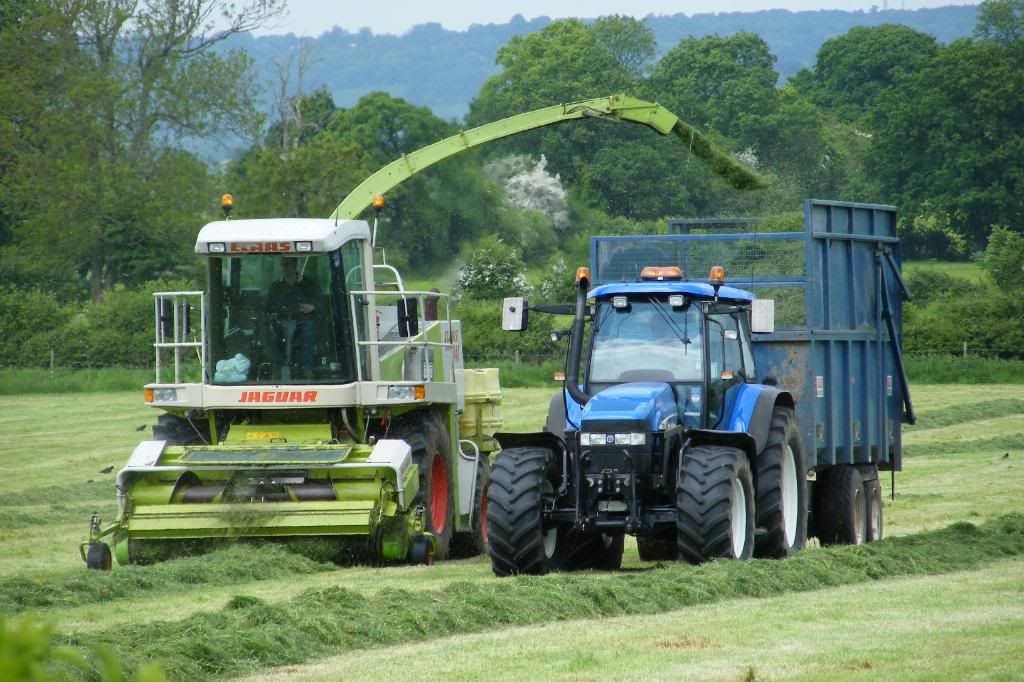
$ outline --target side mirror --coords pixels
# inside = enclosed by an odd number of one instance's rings
[[[528,302],[523,297],[510,297],[503,300],[502,329],[505,331],[515,331],[519,332],[527,330],[528,318]]]
[[[775,308],[773,299],[755,299],[751,305],[751,329],[752,333],[773,333],[775,330]]]
[[[174,313],[172,300],[165,298],[161,298],[159,305],[159,325],[162,338],[167,339],[173,337],[173,317]],[[171,340],[176,342],[176,339]]]
[[[181,321],[183,336],[186,337],[192,332],[191,324],[191,315],[192,307],[189,302],[186,300],[181,302]]]
[[[397,307],[398,311],[398,333],[401,338],[406,338],[415,336],[419,333],[418,322],[418,302],[416,298],[399,299]]]

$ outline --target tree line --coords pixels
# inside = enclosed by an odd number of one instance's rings
[[[662,54],[655,33],[643,22],[624,17],[556,21],[533,33],[513,36],[496,52],[497,72],[480,87],[463,122],[457,123],[382,91],[366,95],[351,107],[338,107],[325,88],[304,89],[302,53],[261,96],[251,56],[223,48],[225,41],[274,17],[283,8],[279,0],[190,0],[139,4],[128,0],[11,0],[0,12],[0,297],[22,300],[32,290],[58,307],[99,305],[115,291],[151,290],[154,280],[201,281],[202,273],[191,248],[200,225],[218,218],[217,197],[226,190],[236,195],[237,217],[325,217],[358,182],[387,162],[462,129],[555,103],[620,92],[660,102],[772,182],[767,190],[740,193],[713,177],[678,141],[661,138],[648,129],[596,120],[537,130],[450,159],[390,191],[381,229],[390,261],[428,278],[479,252],[504,248],[539,289],[558,289],[542,275],[586,260],[589,234],[662,232],[665,217],[791,214],[807,196],[897,204],[906,257],[967,258],[984,252],[991,234],[1021,234],[1024,187],[1024,0],[984,0],[972,36],[944,45],[925,33],[895,24],[856,28],[821,45],[814,64],[781,85],[775,56],[763,39],[750,32],[682,39]],[[224,151],[241,139],[245,149],[213,167],[185,147]],[[57,336],[90,311],[50,315]],[[273,115],[264,119],[255,103],[262,96],[274,100]],[[0,325],[13,328],[14,305],[8,305]]]

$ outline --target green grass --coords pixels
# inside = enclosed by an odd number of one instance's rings
[[[1024,360],[1006,360],[973,356],[965,358],[949,355],[925,355],[905,357],[908,377],[912,385],[925,384],[1024,384]]]
[[[0,395],[33,394],[58,394],[119,391],[138,391],[141,395],[141,386],[154,381],[154,369],[113,368],[73,369],[1,368],[0,373]]]
[[[626,571],[619,575],[556,576],[543,579],[496,581],[485,558],[445,563],[434,567],[335,568],[290,555],[273,546],[260,550],[247,547],[145,567],[118,569],[108,576],[86,573],[76,552],[93,508],[108,516],[114,509],[113,474],[98,473],[105,465],[121,466],[136,442],[149,434],[135,429],[152,424],[157,414],[144,406],[138,392],[0,397],[0,549],[0,612],[26,612],[51,623],[63,637],[82,643],[112,641],[132,666],[153,651],[143,640],[152,636],[167,648],[186,652],[172,655],[170,670],[182,675],[192,664],[175,657],[194,656],[202,670],[263,671],[268,666],[365,646],[406,641],[410,638],[363,639],[358,622],[335,626],[353,629],[352,640],[336,646],[332,640],[286,642],[285,659],[259,654],[260,646],[278,647],[276,621],[306,607],[315,615],[321,598],[332,612],[342,607],[332,596],[339,585],[346,590],[340,600],[364,600],[378,610],[390,599],[397,604],[447,604],[453,592],[477,595],[507,585],[534,584],[560,598],[567,585],[596,599],[608,580],[644,585],[648,575],[690,570],[680,566],[657,568],[639,562],[634,543],[627,542]],[[921,421],[904,432],[905,471],[897,475],[896,500],[885,499],[886,531],[894,540],[916,542],[917,534],[965,520],[983,525],[1019,507],[1024,495],[1024,394],[1014,385],[914,385],[913,392]],[[509,430],[535,430],[543,423],[548,401],[558,388],[552,381],[547,388],[515,388],[505,391],[501,408]],[[577,667],[562,676],[601,677],[590,665],[607,663],[604,648],[586,646],[566,653]],[[507,631],[504,621],[483,623],[445,606],[452,619],[442,632]],[[685,676],[715,676],[718,666],[732,672],[731,660],[708,652],[709,658],[694,663]],[[736,565],[728,580],[757,584],[764,579],[753,565]],[[205,628],[216,622],[234,629],[234,618],[270,626],[208,635]],[[858,551],[834,556],[811,548],[806,556],[827,556],[843,572],[851,560],[861,567]],[[400,628],[421,628],[411,638],[435,637],[429,616],[410,625],[400,618]],[[772,678],[788,676],[762,658],[751,658],[748,663]],[[778,602],[760,598],[746,609],[774,617]],[[844,628],[862,615],[854,609],[845,619],[839,610],[830,629]],[[236,640],[223,655],[204,652],[223,638]],[[702,582],[693,587],[717,598],[746,600],[739,594],[710,592]],[[910,563],[929,569],[931,558],[914,548]],[[535,661],[526,669],[532,677],[543,676],[549,668]],[[775,635],[791,647],[797,635],[780,632]],[[715,614],[734,607],[724,603],[705,607]],[[948,610],[957,614],[961,602],[949,595]],[[559,617],[588,617],[589,610],[574,616],[553,606]],[[833,589],[812,593],[831,603]],[[235,599],[240,595],[260,601],[251,607]],[[335,615],[316,621],[329,630]],[[681,608],[682,604],[666,601],[662,610]],[[685,584],[698,574],[683,572]],[[608,621],[603,618],[595,629],[602,632]],[[976,570],[988,570],[980,559]],[[1024,666],[1024,655],[1012,659]],[[639,667],[658,677],[656,669]],[[299,641],[310,634],[300,629]],[[938,636],[926,644],[938,646]]]
[[[974,283],[984,282],[989,280],[988,274],[980,264],[975,262],[945,261],[928,260],[930,261],[911,261],[902,263],[902,271],[905,277],[919,272],[944,274],[949,276],[968,280]]]

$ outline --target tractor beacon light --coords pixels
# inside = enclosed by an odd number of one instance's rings
[[[639,278],[642,281],[677,281],[682,280],[683,276],[682,270],[676,266],[647,266],[642,269]]]
[[[588,285],[591,279],[590,270],[588,267],[579,267],[576,272],[575,279],[575,283],[578,285]]]
[[[725,282],[725,275],[723,266],[716,265],[711,268],[709,276],[709,283],[716,288],[721,287]]]

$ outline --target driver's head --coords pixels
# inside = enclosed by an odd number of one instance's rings
[[[285,280],[292,282],[297,278],[297,261],[295,258],[287,257],[282,257],[281,262],[282,275]]]

